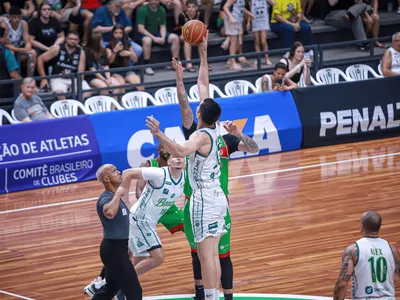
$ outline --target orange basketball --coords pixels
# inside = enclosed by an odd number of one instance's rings
[[[206,37],[207,33],[207,28],[204,23],[198,20],[191,20],[187,22],[186,22],[182,28],[182,35],[184,40],[188,43],[193,45],[197,45],[201,43],[202,42],[204,37]]]

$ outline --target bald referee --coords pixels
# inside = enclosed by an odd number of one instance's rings
[[[96,292],[92,299],[97,300],[110,300],[116,295],[119,289],[121,289],[127,300],[135,300],[142,299],[142,290],[136,273],[128,254],[129,224],[129,187],[131,179],[128,177],[122,176],[115,166],[110,164],[105,164],[98,169],[96,173],[96,177],[104,186],[105,190],[100,196],[97,203],[97,212],[103,227],[103,231],[104,237],[100,246],[100,256],[105,268],[106,285]]]

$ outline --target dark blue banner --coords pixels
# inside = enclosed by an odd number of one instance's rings
[[[0,127],[0,193],[4,193],[35,188],[45,187],[87,180],[95,178],[95,173],[100,164],[100,153],[89,115],[84,115],[76,117],[41,121],[24,124],[9,125]]]
[[[181,128],[181,117],[179,105],[172,105],[154,106],[146,108],[94,114],[90,116],[94,127],[102,156],[102,163],[111,163],[115,165],[121,170],[131,167],[138,167],[142,161],[155,157],[158,142],[149,131],[145,124],[146,117],[152,115],[161,122],[160,128],[166,135],[178,142],[184,141],[184,135]],[[222,109],[221,121],[232,120],[248,135],[254,138],[260,148],[260,152],[256,154],[251,154],[240,152],[235,153],[231,158],[237,158],[292,150],[300,148],[302,137],[302,129],[299,116],[291,92],[269,92],[238,97],[218,99]],[[190,103],[194,112],[198,103]]]

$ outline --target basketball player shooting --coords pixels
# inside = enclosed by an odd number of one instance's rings
[[[209,86],[207,52],[207,36],[199,46],[200,65],[198,85],[201,103],[196,110],[196,114],[198,121],[198,129],[183,144],[177,144],[166,136],[159,128],[160,123],[152,116],[147,118],[146,123],[151,132],[171,155],[181,157],[189,155],[188,172],[190,184],[193,189],[190,201],[190,216],[195,241],[198,247],[198,253],[201,265],[205,296],[206,300],[216,300],[221,276],[221,271],[218,253],[218,245],[221,235],[226,233],[224,218],[227,210],[227,201],[219,181],[221,164],[218,143],[219,135],[216,128],[216,124],[221,114],[221,109],[218,103],[209,97]]]

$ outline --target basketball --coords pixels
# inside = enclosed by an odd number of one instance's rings
[[[207,34],[207,28],[204,23],[198,20],[191,20],[187,22],[186,22],[182,28],[182,35],[184,40],[188,43],[192,45],[196,45],[200,44],[203,40],[204,36],[205,38]]]

